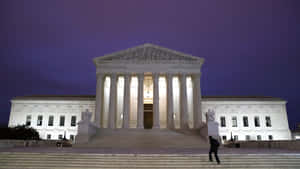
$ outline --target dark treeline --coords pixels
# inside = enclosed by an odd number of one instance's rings
[[[34,129],[30,127],[28,127],[24,125],[19,125],[21,126],[11,127],[7,127],[1,126],[0,129],[0,139],[8,139],[25,140],[39,140],[39,133]]]

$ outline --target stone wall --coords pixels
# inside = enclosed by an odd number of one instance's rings
[[[247,136],[248,136],[250,140],[257,140],[260,135],[261,140],[268,140],[271,135],[273,140],[291,140],[291,133],[289,129],[286,107],[286,102],[281,100],[277,101],[249,100],[232,100],[224,98],[223,100],[207,100],[203,99],[202,104],[202,119],[205,119],[205,113],[210,109],[215,111],[215,121],[219,123],[219,133],[221,137],[225,136],[227,141],[233,136],[237,136],[239,141],[245,141]],[[270,117],[271,121],[271,126],[266,126],[266,117]],[[221,125],[221,117],[225,117],[225,125],[223,128]],[[254,120],[257,116],[259,119],[259,126],[255,126]],[[244,126],[243,119],[245,116],[248,120],[248,126]],[[236,117],[237,125],[233,127],[233,117]]]
[[[215,98],[211,100],[202,98],[202,118],[205,123],[205,113],[210,109],[215,111],[215,119],[220,125],[220,117],[226,117],[226,127],[219,127],[219,134],[221,137],[225,136],[228,141],[232,135],[237,136],[239,141],[246,140],[246,136],[250,135],[250,140],[257,140],[260,135],[262,140],[268,140],[271,135],[273,140],[291,140],[291,135],[288,124],[286,108],[286,102],[281,100],[277,101],[251,100],[230,100],[230,98],[225,98],[222,100],[218,100]],[[25,124],[27,115],[31,115],[31,127],[35,128],[39,133],[42,139],[47,139],[47,135],[51,135],[51,140],[55,140],[62,136],[66,135],[67,140],[73,135],[76,140],[77,130],[78,130],[77,126],[71,126],[71,116],[77,116],[76,122],[81,121],[81,113],[87,109],[93,113],[92,117],[92,121],[94,120],[95,102],[92,97],[90,100],[80,100],[79,98],[75,98],[72,100],[64,100],[64,98],[57,98],[57,100],[48,100],[44,99],[30,100],[31,99],[23,100],[12,100],[12,105],[10,115],[9,126],[11,127]],[[175,120],[175,124],[178,128],[180,115],[177,109],[174,109],[176,115]],[[260,120],[260,127],[255,127],[254,123],[254,119],[257,115]],[[41,126],[37,126],[38,115],[43,115],[43,121]],[[59,124],[60,116],[65,116],[65,126],[60,126]],[[243,117],[248,116],[249,127],[245,127],[243,124]],[[49,116],[54,116],[54,123],[52,127],[48,125]],[[232,127],[232,117],[237,116],[237,127]],[[268,115],[271,119],[271,127],[266,127],[266,118]],[[134,121],[136,121],[136,117],[129,116]],[[180,104],[175,101],[174,100],[174,106]],[[135,127],[137,125],[131,122],[131,126]],[[103,119],[108,118],[107,114]]]
[[[57,140],[0,140],[0,148],[4,148],[19,147],[55,147],[56,145]]]
[[[77,136],[77,126],[71,126],[71,117],[76,115],[76,124],[81,120],[81,113],[87,109],[93,113],[92,118],[94,120],[95,101],[67,100],[13,100],[11,109],[9,122],[8,126],[13,127],[19,125],[24,125],[26,122],[26,116],[31,116],[31,123],[30,127],[35,128],[39,133],[41,139],[47,139],[47,135],[51,135],[51,140],[55,140],[59,139],[59,135],[64,136],[66,133],[66,138],[70,140],[70,135]],[[54,116],[53,126],[48,125],[49,116]],[[64,126],[60,126],[60,116],[65,116]],[[42,125],[37,126],[38,116],[42,116]]]
[[[296,150],[300,150],[300,140],[290,140],[286,141],[241,141],[233,143],[228,143],[223,146],[228,147],[232,147],[249,148],[261,148],[278,149],[285,149]]]

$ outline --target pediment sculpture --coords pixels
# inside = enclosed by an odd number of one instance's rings
[[[201,62],[204,60],[202,58],[186,54],[169,49],[159,46],[147,43],[142,45],[131,48],[117,52],[103,56],[95,58],[94,62],[98,62],[117,61],[129,61],[127,60],[134,61],[165,61],[163,60],[170,61],[175,60],[180,61]]]

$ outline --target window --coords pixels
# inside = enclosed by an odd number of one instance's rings
[[[37,121],[37,126],[42,126],[42,124],[43,116],[39,115]]]
[[[26,118],[26,126],[30,126],[31,124],[31,115],[27,115]]]
[[[72,116],[71,119],[71,126],[76,126],[76,116]]]
[[[271,121],[270,116],[266,116],[266,125],[267,127],[271,127]]]
[[[249,141],[250,139],[250,135],[246,135],[246,141]]]
[[[249,117],[245,116],[243,118],[243,123],[244,127],[248,127],[249,126],[248,122],[248,118]]]
[[[54,116],[49,116],[48,122],[48,126],[53,126],[54,118]]]
[[[238,135],[234,135],[234,141],[238,141]]]
[[[74,140],[74,135],[70,135],[70,140],[74,141],[72,140]]]
[[[65,122],[65,116],[60,116],[60,121],[59,126],[64,126]]]
[[[225,142],[227,139],[227,137],[225,135],[223,136],[222,137],[222,138]]]
[[[59,136],[58,134],[58,139],[61,139],[59,140],[63,139],[63,135],[61,133]]]
[[[233,117],[232,118],[232,127],[237,127],[237,117],[235,116]]]
[[[257,140],[260,141],[261,139],[261,135],[257,135]]]
[[[257,117],[256,115],[254,120],[255,124],[255,127],[260,127],[260,123],[258,115]]]
[[[47,140],[50,140],[51,138],[51,134],[47,134]]]
[[[269,140],[273,140],[273,136],[271,135],[268,136]]]
[[[220,119],[221,121],[221,127],[226,127],[226,123],[225,118],[223,115]]]

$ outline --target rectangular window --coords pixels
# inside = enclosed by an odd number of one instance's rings
[[[258,115],[257,117],[256,115],[254,120],[255,124],[255,127],[260,127],[260,123]]]
[[[232,118],[232,127],[237,127],[237,117],[235,116],[233,117]]]
[[[65,116],[60,116],[60,121],[59,126],[64,126],[65,122]]]
[[[71,119],[71,126],[76,126],[76,116],[72,116]]]
[[[221,123],[221,127],[226,127],[226,123],[225,118],[226,117],[222,116],[220,118]]]
[[[58,139],[61,139],[59,140],[63,139],[63,135],[61,133],[59,136],[58,134]]]
[[[42,126],[42,124],[43,116],[39,115],[37,121],[37,126]]]
[[[271,121],[270,116],[266,116],[266,125],[267,127],[271,127]]]
[[[47,134],[47,140],[50,140],[51,138],[51,134]]]
[[[246,135],[246,141],[249,141],[250,139],[250,135]]]
[[[225,135],[223,136],[222,137],[222,138],[225,142],[227,139],[227,137]]]
[[[243,118],[243,123],[244,127],[248,127],[249,126],[248,122],[248,118],[249,117],[245,116]]]
[[[26,126],[30,126],[31,124],[31,115],[27,115],[26,118]]]
[[[74,141],[72,140],[74,140],[74,135],[70,135],[70,140]]]
[[[234,141],[238,141],[238,135],[234,135]]]
[[[49,116],[48,122],[48,126],[53,126],[54,120],[54,116]]]
[[[225,118],[223,115],[221,118],[220,116],[221,123],[221,127],[226,127],[226,123]]]
[[[273,140],[273,136],[271,135],[268,136],[269,140]]]
[[[257,140],[260,141],[261,139],[261,135],[257,135]]]

